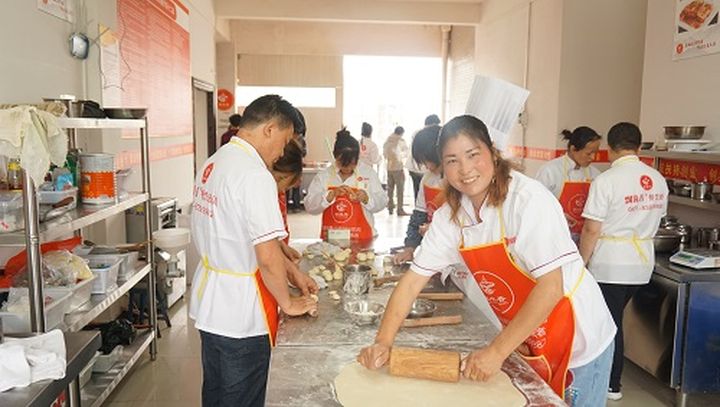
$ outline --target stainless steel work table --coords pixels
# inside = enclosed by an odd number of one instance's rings
[[[40,406],[45,407],[50,406],[57,396],[68,387],[69,383],[78,376],[80,372],[89,362],[101,345],[101,339],[99,331],[82,331],[74,333],[64,333],[67,359],[66,374],[64,378],[52,381],[46,380],[32,384],[28,387],[9,390],[0,394],[0,406],[11,406],[15,407],[26,406]]]
[[[360,349],[372,343],[379,325],[358,326],[353,323],[343,309],[344,294],[338,282],[332,282],[329,287],[319,293],[319,314],[317,318],[308,317],[284,318],[281,322],[278,338],[278,346],[273,350],[270,371],[266,406],[339,406],[334,389],[334,380],[343,366],[354,361]],[[469,352],[488,343],[497,333],[497,329],[468,299],[461,301],[434,301],[438,307],[435,315],[462,315],[463,321],[461,325],[402,328],[396,339],[397,345]],[[529,405],[565,405],[562,401],[532,369],[517,356],[514,355],[505,362],[503,369],[510,377],[515,385],[526,397]],[[377,289],[371,288],[369,298],[386,304],[394,285],[386,285]],[[376,253],[388,253],[387,240],[374,244]],[[342,299],[334,302],[328,294],[328,290],[336,290]],[[375,267],[382,271],[382,254],[376,257]]]

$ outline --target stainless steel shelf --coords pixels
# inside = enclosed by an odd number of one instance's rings
[[[151,343],[155,335],[153,330],[148,330],[138,336],[130,346],[125,347],[119,361],[114,366],[111,370],[106,373],[94,373],[90,381],[81,390],[81,404],[85,407],[100,407],[138,360]]]
[[[145,127],[145,120],[143,119],[138,120],[134,119],[105,119],[83,118],[58,118],[57,123],[61,128],[72,129],[140,129]]]
[[[115,290],[107,294],[101,295],[92,295],[89,302],[90,306],[90,310],[72,313],[65,316],[66,331],[73,332],[79,331],[85,326],[93,320],[133,287],[151,271],[151,265],[144,263],[140,263],[136,269],[135,273],[125,282]]]
[[[642,157],[650,157],[664,159],[668,159],[697,162],[700,163],[720,164],[720,153],[716,152],[687,152],[665,151],[643,150],[638,154]]]
[[[74,231],[82,228],[115,215],[144,202],[148,199],[148,193],[130,193],[127,198],[113,205],[92,205],[80,204],[78,207],[59,217],[44,223],[40,224],[40,237],[41,241],[46,242],[69,235]],[[25,235],[24,231],[17,232],[0,235],[0,244],[11,244],[24,243],[25,239]]]
[[[716,203],[711,201],[701,201],[685,197],[674,195],[669,195],[668,199],[670,203],[673,203],[692,207],[711,211],[720,212],[720,203]]]

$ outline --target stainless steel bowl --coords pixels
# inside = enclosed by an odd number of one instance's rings
[[[654,248],[656,253],[662,253],[671,252],[675,251],[679,247],[681,239],[681,234],[674,230],[663,229],[659,229],[656,234],[653,238]]]
[[[368,325],[376,323],[382,316],[385,310],[385,306],[380,303],[367,300],[354,300],[345,303],[344,308],[346,312],[350,315],[353,322],[358,325]]]
[[[434,302],[426,299],[416,299],[413,303],[407,318],[417,318],[428,317],[433,315],[437,308]]]
[[[706,126],[664,126],[665,134],[665,138],[670,140],[683,139],[699,139],[703,137]]]
[[[640,148],[642,150],[649,150],[653,147],[654,143],[655,142],[642,142]]]
[[[147,112],[147,108],[105,108],[103,109],[109,118],[114,119],[141,119],[145,118]]]

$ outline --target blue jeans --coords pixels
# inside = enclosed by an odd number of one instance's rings
[[[200,331],[202,348],[203,383],[202,390],[202,403],[203,407],[233,406],[262,407],[265,401],[270,355],[270,346],[269,337],[265,335],[239,339],[212,334],[204,331]]]
[[[614,346],[612,342],[597,358],[585,365],[575,368],[570,369],[573,375],[573,380],[569,387],[565,390],[565,400],[568,405],[574,407],[602,407],[606,406],[608,389],[613,360]]]

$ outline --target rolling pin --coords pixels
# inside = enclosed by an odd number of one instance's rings
[[[379,287],[386,283],[396,282],[400,280],[402,276],[402,274],[398,275],[394,275],[387,277],[383,277],[375,278],[374,281],[374,285],[375,287]]]
[[[404,327],[420,327],[442,325],[453,325],[462,323],[462,315],[449,315],[447,316],[441,316],[421,318],[405,319],[402,325]]]
[[[460,373],[460,355],[458,352],[399,347],[392,347],[390,354],[389,367],[389,373],[396,376],[425,379],[448,382],[455,382],[459,381]]]
[[[433,300],[443,301],[460,300],[464,300],[464,294],[461,292],[439,292],[435,293],[431,292],[424,292],[426,293],[421,292],[418,296],[418,298]]]

